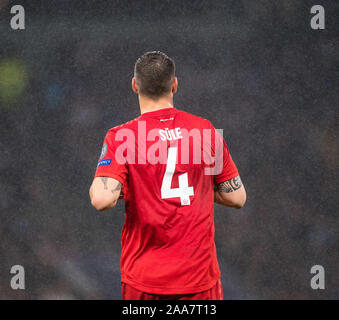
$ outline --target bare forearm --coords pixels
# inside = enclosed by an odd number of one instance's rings
[[[92,205],[99,211],[107,210],[113,208],[116,204],[121,192],[121,186],[122,186],[120,182],[110,178],[106,177],[101,177],[95,179],[89,191],[89,193]]]
[[[240,207],[234,204],[235,203],[231,201],[223,198],[218,191],[215,191],[214,194],[214,202],[218,204],[230,207],[236,208],[240,208]]]

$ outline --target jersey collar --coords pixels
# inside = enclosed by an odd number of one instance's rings
[[[141,115],[141,117],[156,117],[166,115],[176,114],[175,113],[179,111],[174,107],[171,107],[162,109],[159,110],[146,112]]]

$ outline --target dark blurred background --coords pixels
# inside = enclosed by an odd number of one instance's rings
[[[239,211],[215,205],[216,239],[225,299],[339,299],[339,228],[337,187],[339,175],[338,111],[339,91],[339,38],[338,1],[252,0],[204,1],[138,1],[22,0],[18,1],[0,0],[0,299],[120,299],[120,235],[124,217],[124,205],[120,202],[115,210],[98,213],[90,205],[88,193],[105,134],[108,129],[138,116],[138,102],[130,87],[134,64],[137,58],[146,51],[162,50],[176,60],[179,88],[175,101],[176,107],[209,119],[215,127],[224,129],[224,135],[247,189],[248,199],[244,208]],[[26,29],[14,31],[10,27],[10,7],[15,4],[24,5],[26,15]],[[16,264],[24,266],[26,271],[26,290],[12,290],[10,286],[10,267]],[[312,30],[310,8],[316,4],[324,5],[326,13],[326,30]],[[326,290],[311,290],[311,267],[317,263],[325,268]]]

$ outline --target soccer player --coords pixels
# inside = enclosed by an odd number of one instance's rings
[[[175,75],[175,62],[162,52],[147,52],[136,61],[132,83],[133,91],[138,94],[141,116],[133,120],[109,130],[106,135],[93,182],[90,189],[91,204],[99,211],[113,208],[122,196],[125,202],[125,219],[121,239],[122,252],[121,257],[121,272],[122,298],[128,300],[187,300],[216,300],[223,299],[214,238],[214,203],[240,209],[246,201],[246,193],[237,169],[230,155],[229,150],[221,135],[208,120],[177,109],[173,105],[173,95],[177,92],[178,81]]]

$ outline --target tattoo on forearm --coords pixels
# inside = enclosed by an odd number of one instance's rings
[[[116,191],[120,191],[121,189],[122,184],[119,182],[118,181],[118,185],[113,189],[110,191],[114,194]]]
[[[104,185],[104,190],[108,190],[108,184],[107,186],[108,178],[109,177],[101,177],[101,180]],[[111,189],[112,194],[113,193],[117,191],[121,190],[122,185],[119,181],[115,188]]]
[[[104,189],[107,190],[108,189],[107,185],[108,177],[101,177],[101,179],[104,185]]]
[[[242,180],[241,182],[240,176],[238,176],[234,178],[219,184],[216,187],[217,190],[221,192],[229,193],[239,189],[242,185]]]

